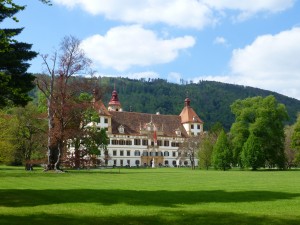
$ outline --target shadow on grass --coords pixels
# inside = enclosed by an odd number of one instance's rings
[[[242,214],[230,213],[207,212],[191,213],[184,211],[167,212],[163,211],[157,215],[131,216],[104,216],[100,217],[96,215],[92,216],[64,215],[39,214],[22,216],[16,216],[6,215],[0,217],[0,224],[5,225],[32,224],[37,224],[41,225],[45,224],[66,225],[66,224],[71,225],[100,224],[123,225],[154,225],[158,224],[169,225],[195,225],[199,224],[212,225],[216,225],[220,224],[225,225],[241,224],[246,225],[266,225],[270,224],[275,225],[298,225],[300,221],[300,217],[290,218],[280,218],[265,216],[251,216]]]
[[[123,203],[130,205],[136,205],[147,206],[149,205],[165,207],[177,207],[181,204],[191,204],[212,203],[247,202],[272,201],[283,199],[292,199],[300,196],[300,194],[268,191],[251,191],[229,192],[220,190],[208,191],[153,191],[119,190],[105,190],[83,189],[57,190],[31,190],[27,189],[23,190],[11,189],[0,190],[0,206],[11,207],[25,207],[56,204],[73,203],[96,203],[104,205],[110,205]]]

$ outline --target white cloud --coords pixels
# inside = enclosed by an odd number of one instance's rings
[[[293,28],[293,29],[281,32],[275,35],[265,35],[257,37],[254,42],[242,49],[237,49],[233,51],[233,53],[230,64],[231,69],[235,82],[246,85],[253,86],[275,91],[290,96],[300,99],[300,65],[299,61],[300,55],[300,47],[299,43],[300,37],[300,28]]]
[[[245,19],[257,13],[275,13],[286,10],[294,4],[295,0],[253,0],[249,1],[241,0],[141,0],[74,0],[53,0],[55,3],[63,5],[69,8],[80,7],[87,12],[94,15],[103,15],[108,19],[121,21],[129,23],[142,24],[164,23],[172,26],[183,27],[187,27],[201,29],[206,26],[215,24],[219,19],[217,15],[224,14],[227,10],[231,12],[236,11],[238,19]]]
[[[300,57],[300,47],[299,43],[300,37],[300,28],[297,27],[290,30],[284,31],[275,35],[265,35],[257,37],[255,41],[249,45],[241,49],[234,49],[230,63],[231,72],[227,75],[216,75],[202,76],[193,78],[193,82],[197,83],[200,80],[209,80],[242,85],[256,87],[277,92],[290,97],[300,100],[300,65],[299,61]]]
[[[213,43],[216,44],[227,46],[227,40],[223,37],[216,37]]]
[[[225,11],[227,10],[234,11],[238,14],[236,19],[241,20],[247,19],[248,18],[258,13],[275,13],[283,11],[291,7],[292,7],[295,2],[295,0],[252,0],[248,1],[236,0],[204,0],[205,3],[215,10],[220,12],[221,11]]]
[[[171,39],[160,39],[153,31],[145,29],[137,25],[133,25],[131,26],[121,26],[110,29],[104,36],[96,35],[89,37],[82,41],[82,47],[85,51],[88,57],[92,58],[96,66],[100,65],[105,68],[113,68],[119,71],[124,71],[133,66],[145,66],[172,62],[178,55],[180,50],[182,50],[194,46],[195,42],[194,38],[190,36],[179,37]]]
[[[180,81],[182,78],[181,74],[176,72],[172,72],[168,74],[168,76],[167,80],[170,82],[176,83],[180,83]]]

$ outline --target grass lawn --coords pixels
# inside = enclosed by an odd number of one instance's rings
[[[109,224],[113,225],[126,224],[136,225],[141,224],[155,225],[160,224],[180,225],[195,224],[227,224],[233,225],[252,224],[259,225],[268,224],[275,225],[300,224],[300,171],[260,171],[256,172],[250,171],[211,171],[197,170],[193,171],[185,168],[122,169],[120,174],[118,169],[70,171],[65,173],[44,173],[40,168],[27,173],[23,168],[8,167],[0,166],[0,225],[12,224],[32,225],[51,224],[60,225]]]

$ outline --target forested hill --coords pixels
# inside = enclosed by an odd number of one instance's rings
[[[191,105],[200,117],[205,123],[205,130],[207,130],[216,122],[221,122],[225,129],[229,130],[234,120],[234,116],[231,112],[230,106],[235,100],[249,97],[274,95],[279,102],[285,104],[290,118],[289,123],[294,123],[296,118],[297,112],[300,112],[300,101],[295,99],[284,96],[277,93],[256,88],[211,81],[202,81],[198,83],[180,84],[169,83],[161,79],[153,79],[149,80],[143,79],[137,80],[125,78],[112,78],[102,77],[100,80],[101,85],[109,87],[104,97],[104,103],[107,104],[111,96],[111,92],[115,84],[123,110],[150,113],[172,114],[179,115],[184,105],[184,99],[188,96],[191,100]]]

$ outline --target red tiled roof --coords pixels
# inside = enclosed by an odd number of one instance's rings
[[[98,115],[111,116],[111,114],[110,114],[101,100],[100,100],[94,103],[94,105],[95,110],[98,110],[96,111],[100,114]]]
[[[176,137],[175,130],[179,129],[181,132],[181,137],[186,137],[188,136],[181,122],[181,117],[174,115],[164,115],[150,114],[134,112],[127,112],[111,111],[110,113],[112,117],[112,134],[119,134],[118,127],[123,124],[124,128],[124,135],[140,135],[140,129],[144,127],[148,123],[152,122],[156,127],[158,131],[158,137],[162,135],[170,137]]]
[[[190,105],[190,100],[191,99],[187,98],[185,100],[185,105],[181,113],[180,112],[181,122],[184,123],[203,123],[203,122],[196,113]]]

